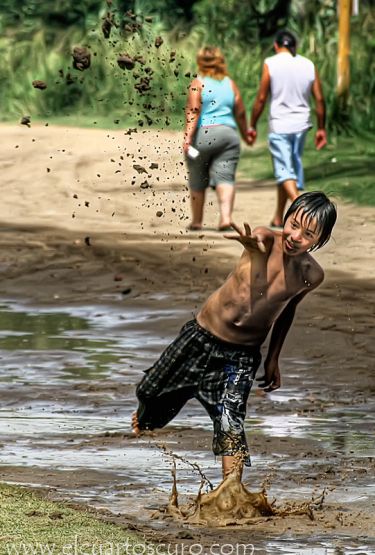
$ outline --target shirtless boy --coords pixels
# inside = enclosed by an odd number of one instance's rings
[[[261,359],[260,348],[272,327],[268,351],[264,364],[265,373],[261,386],[267,392],[278,389],[281,383],[278,360],[285,339],[292,323],[297,305],[305,295],[320,285],[324,278],[323,270],[309,252],[323,246],[329,239],[336,220],[336,207],[322,192],[310,192],[301,195],[292,203],[284,218],[283,231],[273,231],[265,227],[257,227],[252,233],[249,224],[244,224],[244,231],[232,223],[237,235],[226,235],[227,239],[235,240],[243,244],[244,250],[238,264],[221,287],[208,298],[194,320],[186,323],[175,340],[163,353],[158,361],[148,370],[137,388],[138,408],[133,415],[132,424],[135,433],[162,427],[172,420],[188,400],[194,397],[200,401],[212,419],[214,428],[213,453],[222,456],[223,476],[228,475],[239,458],[247,467],[251,464],[244,429],[247,399]]]

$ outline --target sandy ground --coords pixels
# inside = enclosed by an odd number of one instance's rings
[[[175,304],[196,309],[210,292],[220,284],[241,252],[241,246],[224,239],[216,230],[218,215],[214,193],[209,193],[204,230],[199,234],[185,231],[189,220],[189,198],[180,150],[181,135],[173,132],[142,131],[128,135],[121,131],[89,130],[41,126],[26,127],[1,126],[2,145],[0,164],[2,178],[0,275],[2,298],[19,298],[37,305],[63,306],[68,303],[112,302],[114,295],[122,292],[129,302],[141,303],[153,292],[168,292]],[[338,400],[346,407],[364,406],[374,394],[373,363],[375,351],[373,339],[374,321],[373,317],[374,297],[373,287],[375,210],[338,202],[339,217],[332,241],[315,256],[326,270],[326,281],[305,300],[299,309],[296,323],[286,342],[282,357],[299,356],[315,361],[315,391],[307,391],[303,411],[318,412]],[[330,509],[313,523],[307,523],[300,517],[277,524],[278,531],[292,527],[298,532],[327,533],[334,528],[352,537],[363,536],[373,539],[375,515],[373,498],[372,505],[352,505],[349,513],[338,518],[338,506]],[[357,479],[357,474],[373,476],[374,466],[373,457],[363,457],[359,466],[354,452],[352,466],[349,459],[334,461],[334,472],[324,467],[325,454],[318,442],[314,445],[291,440],[278,442],[278,446],[296,458],[305,452],[324,462],[314,471],[320,485],[334,485],[337,481]],[[271,219],[275,193],[272,183],[256,182],[240,174],[234,219],[238,223],[247,221],[253,226],[267,224]],[[260,399],[256,409],[259,414],[278,414],[278,403]],[[17,481],[27,470],[2,468],[1,479]],[[277,438],[264,446],[261,436],[254,443],[272,455]],[[271,531],[275,524],[262,523],[256,530]],[[199,440],[192,434],[186,434],[186,443]],[[159,539],[168,532],[159,528]],[[126,523],[125,517],[120,515],[115,520]],[[305,376],[300,376],[302,391]],[[42,473],[35,482],[42,483]],[[198,531],[191,539],[203,535]],[[95,480],[95,473],[86,479]],[[223,531],[222,542],[228,539]]]

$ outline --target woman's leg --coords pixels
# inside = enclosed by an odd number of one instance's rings
[[[201,229],[202,227],[204,206],[206,190],[204,189],[199,191],[191,190],[190,195],[191,202],[192,220],[189,228],[194,229]]]
[[[215,186],[219,205],[220,216],[219,223],[219,229],[228,227],[232,220],[232,214],[235,196],[235,179],[237,166],[240,155],[240,142],[238,134],[235,129],[225,126],[217,126],[212,128],[215,134],[215,150],[213,153],[210,166],[210,177]]]
[[[229,226],[232,220],[232,214],[235,196],[235,186],[231,184],[225,183],[221,183],[216,186],[216,193],[218,198],[220,214],[219,229]]]

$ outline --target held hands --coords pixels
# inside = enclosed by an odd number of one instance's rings
[[[260,383],[259,383],[258,387],[262,388],[264,392],[271,392],[281,387],[281,379],[279,367],[277,361],[268,361],[266,360],[264,364],[264,370],[265,372],[264,376],[257,379]]]
[[[327,135],[325,130],[323,129],[319,129],[316,131],[315,138],[315,145],[317,150],[320,150],[326,146],[327,142]]]
[[[244,227],[245,231],[242,231],[241,228],[232,222],[231,221],[231,226],[239,235],[224,235],[224,237],[231,240],[235,240],[241,243],[248,251],[253,252],[257,252],[266,253],[266,249],[262,238],[260,234],[252,234],[251,229],[248,223],[244,223]]]
[[[255,128],[254,127],[250,127],[247,131],[247,144],[251,146],[255,143],[257,136],[257,132]]]

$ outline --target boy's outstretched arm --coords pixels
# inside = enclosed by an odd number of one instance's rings
[[[272,232],[268,228],[260,227],[255,228],[252,233],[249,223],[244,223],[244,231],[232,221],[231,226],[237,233],[237,235],[231,235],[225,234],[224,237],[230,240],[234,240],[240,242],[248,252],[260,252],[265,254],[270,247],[270,242],[273,242],[274,237]]]

